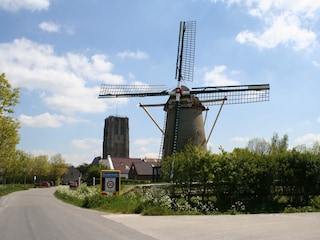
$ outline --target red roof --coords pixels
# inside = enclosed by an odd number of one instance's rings
[[[128,174],[132,163],[136,162],[140,162],[143,161],[139,158],[131,158],[115,157],[111,157],[113,165],[115,170],[119,170],[124,174]]]

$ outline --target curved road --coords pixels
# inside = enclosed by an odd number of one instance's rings
[[[53,196],[55,188],[36,188],[25,191],[21,191],[13,193],[0,199],[0,239],[5,240],[95,240],[110,239],[115,240],[130,239],[149,240],[154,238],[138,232],[121,224],[101,216],[105,213],[83,209],[62,202]]]
[[[219,239],[223,240],[232,239],[255,240],[259,239],[272,240],[307,240],[320,239],[320,213],[278,214],[239,215],[195,216],[159,216],[155,217],[135,215],[118,215],[78,208],[64,203],[52,196],[56,188],[47,188],[45,189],[33,189],[13,193],[0,199],[0,240],[72,240],[131,239],[145,240],[150,239],[168,240],[185,239],[195,239],[204,240]]]

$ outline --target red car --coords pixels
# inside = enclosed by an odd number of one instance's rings
[[[78,187],[78,183],[76,182],[69,182],[69,188],[77,188]]]
[[[41,181],[43,182],[37,183],[36,182],[34,186],[37,187],[50,187],[51,186],[49,182],[45,181]]]

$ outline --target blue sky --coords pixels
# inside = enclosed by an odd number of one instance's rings
[[[320,141],[320,114],[317,105],[320,99],[318,92],[320,88],[320,26],[320,1],[308,0],[137,0],[90,0],[0,0],[0,73],[4,72],[12,85],[21,88],[20,104],[16,108],[15,116],[21,123],[21,140],[18,148],[35,155],[45,154],[49,156],[60,153],[69,164],[77,165],[91,162],[93,158],[102,154],[103,128],[105,118],[112,115],[129,117],[130,128],[130,157],[157,157],[159,153],[161,133],[139,106],[139,102],[146,103],[165,103],[166,97],[119,99],[97,99],[101,83],[128,84],[133,83],[164,84],[170,89],[176,88],[175,71],[179,26],[179,21],[197,21],[197,30],[194,81],[185,83],[190,87],[270,83],[270,102],[224,106],[209,142],[211,152],[218,152],[220,146],[230,152],[236,147],[245,147],[249,139],[257,138],[271,139],[273,133],[288,134],[290,147]],[[218,111],[218,106],[210,108],[206,130],[208,134]],[[164,122],[164,111],[160,108],[149,109],[161,126]]]

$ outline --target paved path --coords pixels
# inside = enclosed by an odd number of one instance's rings
[[[0,198],[0,240],[106,240],[156,240],[150,236],[142,233],[101,216],[106,213],[76,207],[65,203],[57,199],[53,196],[54,188],[36,188],[25,191],[19,191]]]
[[[119,240],[134,239],[140,240],[144,239],[173,240],[240,240],[320,240],[320,213],[280,214],[231,215],[197,216],[161,216],[119,215],[79,208],[64,203],[56,199],[53,195],[54,189],[33,189],[13,193],[0,199],[0,240],[32,240],[36,239],[45,240],[61,239],[65,240],[84,239],[96,240],[107,239]]]
[[[316,240],[320,239],[320,213],[300,213],[296,214],[267,214],[245,215],[227,215],[205,216],[151,216],[129,215],[104,215],[104,217],[122,224],[126,226],[153,237],[157,239],[166,240],[186,239],[211,240],[229,240],[233,239],[254,240],[262,239],[271,240]]]

